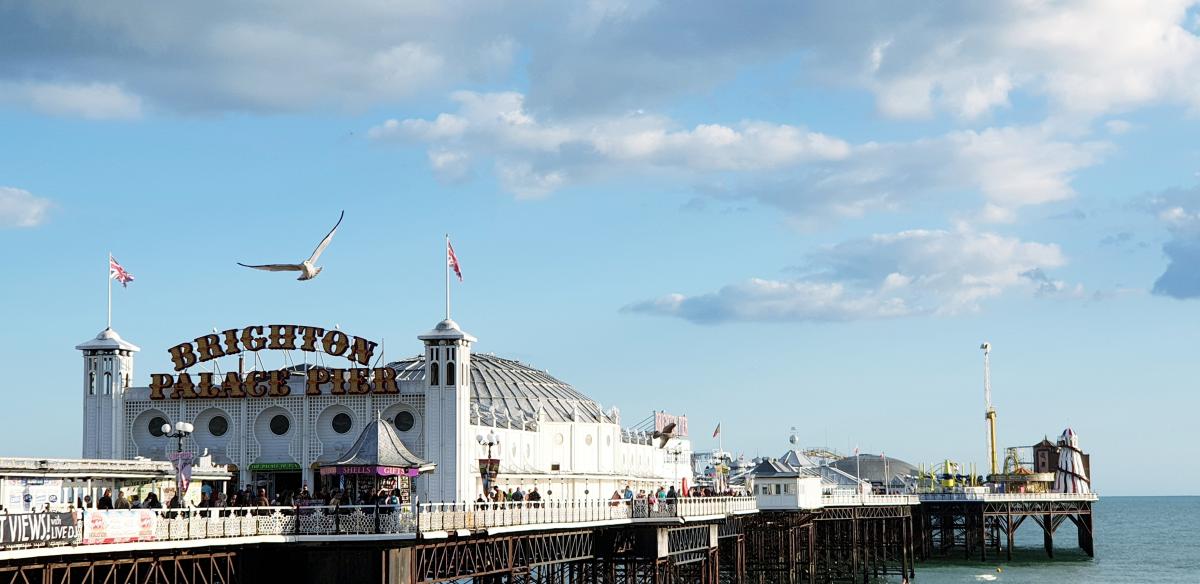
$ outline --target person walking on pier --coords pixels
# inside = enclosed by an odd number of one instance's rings
[[[111,495],[111,489],[106,488],[103,493],[97,504],[97,510],[109,510],[113,509],[113,503]]]
[[[125,496],[124,491],[118,491],[117,498],[114,505],[115,509],[131,509],[132,507],[131,503]]]

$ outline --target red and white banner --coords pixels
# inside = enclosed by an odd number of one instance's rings
[[[655,412],[655,431],[661,432],[669,423],[677,423],[673,434],[678,437],[687,437],[688,433],[687,416],[676,416],[662,412]]]
[[[82,544],[100,544],[151,541],[156,539],[157,516],[152,510],[117,510],[85,511]]]

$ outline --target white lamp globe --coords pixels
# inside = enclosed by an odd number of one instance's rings
[[[172,428],[170,424],[169,423],[165,423],[161,426],[160,430],[161,430],[163,434],[167,434],[171,433]]]

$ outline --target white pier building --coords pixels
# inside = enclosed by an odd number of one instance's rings
[[[635,492],[691,483],[691,446],[686,434],[686,418],[680,418],[676,438],[660,449],[646,429],[623,427],[619,410],[609,409],[545,372],[520,362],[472,351],[476,339],[448,318],[417,338],[423,347],[420,354],[371,369],[354,369],[356,363],[329,365],[332,354],[351,345],[350,337],[339,331],[289,325],[264,325],[199,337],[193,345],[168,348],[176,364],[176,373],[151,375],[151,385],[135,385],[134,357],[141,350],[109,328],[77,347],[83,355],[83,454],[85,458],[166,460],[176,449],[176,440],[163,434],[163,424],[184,421],[194,425],[194,432],[185,439],[184,449],[198,454],[206,450],[216,464],[226,465],[240,485],[265,486],[271,492],[296,491],[306,484],[315,491],[320,483],[317,468],[337,460],[377,415],[391,422],[409,451],[436,464],[436,470],[414,480],[413,489],[422,501],[473,501],[481,492],[480,459],[488,458],[499,459],[498,487],[537,489],[546,498],[605,498],[629,484]],[[256,352],[266,349],[296,349],[307,330],[307,354],[298,360],[288,351],[289,367],[279,371],[264,371]],[[368,353],[375,344],[353,337],[353,350]],[[313,331],[322,332],[326,355],[321,355]]]

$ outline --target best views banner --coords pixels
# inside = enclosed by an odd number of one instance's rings
[[[73,514],[61,512],[46,512],[44,513],[12,514],[4,515],[0,513],[0,547],[18,544],[35,544],[68,543],[73,542],[77,536],[78,530]]]
[[[141,541],[151,541],[156,539],[157,516],[150,510],[133,509],[135,510],[115,510],[89,511],[84,514],[84,530],[82,544],[92,544],[119,543]]]

